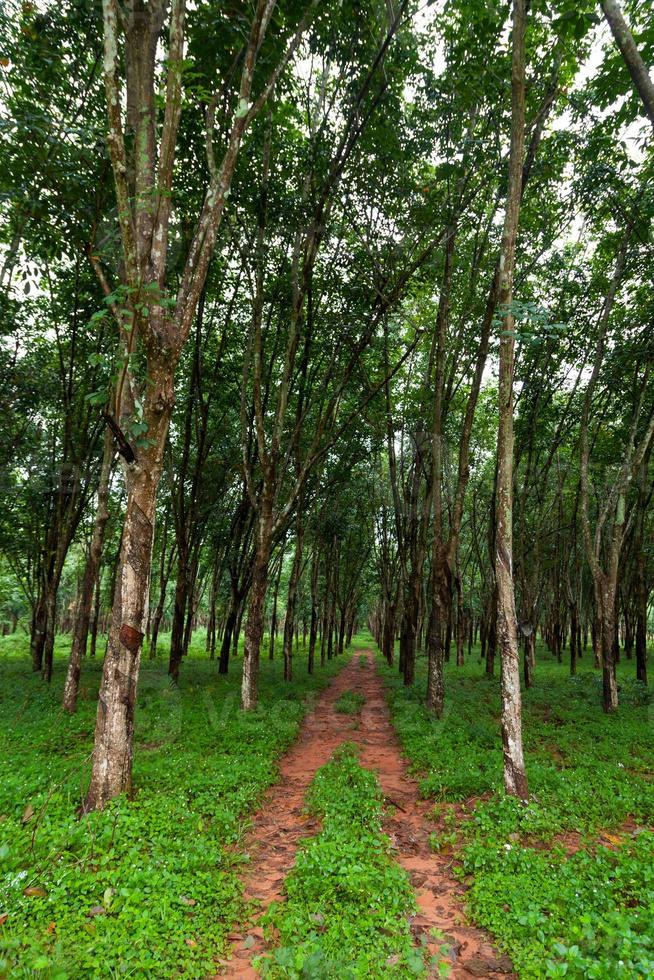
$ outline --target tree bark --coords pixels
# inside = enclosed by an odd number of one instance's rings
[[[73,714],[76,709],[81,671],[81,660],[86,650],[91,608],[100,566],[106,526],[109,515],[108,506],[109,484],[114,453],[112,432],[107,427],[105,431],[103,455],[97,491],[97,508],[89,553],[85,567],[74,631],[68,668],[64,689],[62,706],[64,711]]]
[[[578,625],[578,611],[576,603],[571,603],[571,618],[570,651],[570,675],[575,677],[577,670],[577,662],[579,654],[579,647],[578,640],[579,636]]]
[[[457,602],[456,637],[456,663],[458,667],[464,666],[464,657],[465,629],[466,625],[463,598],[463,588],[460,569],[459,568],[457,559],[457,574],[455,583]]]
[[[268,573],[273,531],[273,499],[268,487],[264,487],[258,521],[256,552],[249,599],[243,659],[242,688],[242,710],[254,710],[258,702],[258,677],[261,642],[263,637],[266,595],[268,582]]]
[[[627,67],[635,88],[639,95],[652,126],[654,129],[654,84],[650,77],[646,66],[637,48],[630,30],[617,0],[601,0],[601,6],[614,38]]]
[[[535,630],[524,636],[524,680],[526,689],[530,688],[533,684],[533,680],[535,656]]]
[[[141,648],[147,611],[157,489],[161,473],[161,459],[172,403],[170,396],[168,412],[162,412],[155,446],[136,467],[136,472],[128,478],[130,484],[121,544],[120,569],[116,582],[108,646],[99,693],[91,780],[84,804],[84,810],[103,808],[111,798],[131,790],[132,740]]]
[[[168,673],[174,683],[178,683],[180,667],[184,648],[184,629],[186,612],[189,596],[189,572],[185,546],[186,542],[178,536],[178,563],[170,647]]]
[[[94,594],[93,613],[90,628],[90,647],[89,656],[94,659],[96,657],[97,645],[97,638],[99,626],[100,612],[101,589],[102,571],[100,568],[97,575]]]
[[[529,798],[523,753],[519,656],[512,561],[513,433],[513,378],[515,354],[515,323],[512,311],[515,252],[520,210],[524,140],[525,102],[525,52],[526,0],[514,0],[512,39],[512,111],[508,193],[500,265],[499,306],[503,321],[501,330],[498,391],[499,401],[496,550],[495,555],[495,573],[497,588],[497,631],[501,662],[502,735],[504,763],[504,783],[506,792],[522,799]]]
[[[145,355],[147,381],[142,391],[143,420],[147,427],[148,447],[135,453],[114,419],[126,462],[127,504],[121,548],[120,574],[116,584],[108,649],[100,688],[91,781],[83,809],[102,808],[109,799],[131,788],[132,736],[141,647],[146,621],[157,489],[161,477],[163,450],[173,407],[175,371],[203,291],[245,131],[268,98],[277,77],[299,43],[307,24],[304,18],[269,81],[255,100],[251,99],[257,56],[274,8],[274,0],[261,0],[256,6],[247,33],[238,88],[220,167],[216,165],[213,149],[213,119],[208,117],[206,148],[210,177],[175,297],[168,292],[168,249],[175,157],[182,106],[181,64],[184,56],[185,0],[172,0],[167,61],[165,72],[165,104],[158,148],[156,111],[157,51],[168,4],[139,4],[127,15],[114,0],[103,0],[104,72],[108,128],[107,143],[112,165],[122,249],[122,285],[127,289],[127,319],[122,307],[108,299],[129,353],[138,337]],[[119,422],[132,420],[134,407],[123,400],[138,381],[127,358],[115,401]],[[107,285],[98,260],[92,260],[100,281]],[[124,63],[127,85],[124,94],[121,80]],[[132,129],[134,138],[127,144],[124,131]],[[143,286],[154,291],[144,298]]]
[[[436,580],[432,585],[432,612],[429,619],[428,632],[428,670],[426,707],[438,718],[442,717],[445,693],[444,672],[445,649],[443,641],[443,635],[448,614],[450,587],[447,562],[435,553],[432,575]],[[433,544],[440,550],[442,546],[439,540]]]
[[[597,586],[596,600],[600,611],[600,622],[601,632],[603,707],[604,713],[612,713],[618,709],[618,692],[615,653],[615,591],[606,575],[601,574]]]
[[[314,670],[315,654],[318,626],[318,591],[319,567],[319,553],[316,546],[312,557],[310,594],[311,602],[311,612],[309,632],[309,646],[307,666],[308,673],[312,674]]]
[[[393,666],[394,658],[395,628],[396,604],[391,601],[386,606],[383,625],[383,654],[389,666]]]
[[[635,636],[636,678],[647,686],[647,629],[648,593],[645,552],[644,530],[646,508],[651,495],[646,495],[645,481],[647,473],[648,456],[640,466],[638,485],[638,498],[635,525],[634,543],[635,563]]]
[[[279,563],[274,581],[274,588],[270,628],[269,647],[269,660],[274,660],[278,620],[278,600],[281,576],[283,571],[284,555],[283,548],[279,558]]]
[[[43,650],[45,642],[46,616],[44,596],[43,592],[39,590],[36,601],[32,618],[30,647],[32,663],[32,671],[36,673],[42,671],[43,661]]]
[[[294,559],[289,579],[283,642],[284,678],[287,682],[292,680],[293,640],[297,594],[302,568],[304,529],[300,515],[298,513]]]
[[[221,645],[219,660],[219,674],[224,675],[228,675],[230,654],[233,633],[235,629],[237,617],[237,599],[232,595],[225,623]]]

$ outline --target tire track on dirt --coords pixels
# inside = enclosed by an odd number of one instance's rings
[[[283,883],[294,862],[301,840],[320,831],[320,822],[306,815],[303,809],[306,792],[317,770],[328,762],[336,748],[346,740],[361,747],[360,764],[375,771],[388,804],[383,829],[392,842],[394,857],[408,873],[416,894],[418,912],[410,922],[416,943],[425,946],[433,956],[444,959],[439,947],[447,944],[451,978],[458,980],[473,976],[495,978],[513,976],[509,959],[495,951],[486,933],[466,923],[462,903],[465,888],[454,878],[444,857],[432,852],[428,839],[435,826],[429,819],[430,804],[421,799],[416,781],[410,778],[392,723],[372,650],[366,650],[354,655],[316,700],[313,707],[305,717],[296,742],[280,761],[279,781],[269,790],[247,837],[247,851],[251,859],[242,876],[245,898],[260,907],[249,926],[230,934],[232,949],[230,959],[223,964],[219,976],[243,980],[255,980],[259,975],[252,965],[254,958],[268,951],[258,919],[270,902],[283,899]],[[335,704],[347,689],[360,693],[366,699],[359,716],[353,717],[336,712]],[[443,938],[435,939],[430,932],[435,928]],[[360,658],[365,656],[365,667],[360,665]]]

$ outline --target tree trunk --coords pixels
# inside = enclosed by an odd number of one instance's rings
[[[43,646],[43,654],[42,677],[49,684],[52,677],[55,633],[56,608],[58,588],[61,575],[55,573],[48,583],[45,598],[45,630]]]
[[[178,532],[178,562],[170,645],[168,673],[174,683],[178,682],[181,662],[183,654],[184,626],[186,610],[188,602],[189,573],[186,552],[186,544]]]
[[[570,648],[570,675],[575,677],[577,670],[577,662],[579,654],[579,648],[578,613],[576,604],[571,605],[571,625]]]
[[[232,594],[223,632],[219,661],[219,674],[224,675],[228,674],[230,654],[232,639],[232,635],[235,628],[237,617],[237,598]]]
[[[402,621],[400,642],[403,647],[403,681],[405,686],[412,686],[415,679],[416,647],[420,601],[422,562],[418,552],[419,548],[414,548],[413,559],[408,577],[407,590],[405,598]]]
[[[283,550],[279,557],[279,563],[274,582],[274,588],[272,609],[269,642],[269,660],[274,660],[276,638],[277,634],[278,618],[278,598],[283,565],[284,554]]]
[[[352,642],[355,626],[355,613],[356,612],[352,611],[347,620],[346,637],[346,647],[349,648]]]
[[[309,636],[309,648],[307,666],[308,673],[312,674],[314,670],[315,650],[317,640],[318,620],[318,588],[319,566],[319,557],[317,549],[313,553],[311,572],[311,614]]]
[[[635,651],[636,655],[636,675],[637,679],[647,685],[648,681],[647,676],[647,656],[646,635],[647,615],[646,600],[643,608],[639,608],[637,615],[636,626]]]
[[[606,581],[606,576],[602,575],[596,586],[597,607],[600,614],[600,620],[602,683],[603,697],[602,702],[604,713],[614,713],[618,707],[618,695],[615,654],[615,592],[610,583]]]
[[[346,612],[344,607],[340,613],[337,648],[337,654],[341,655],[344,651],[345,632],[346,622]]]
[[[444,653],[446,662],[449,662],[451,658],[452,630],[452,598],[450,595],[447,608],[447,618],[445,632],[445,636]]]
[[[326,659],[326,632],[327,622],[326,601],[326,597],[323,597],[323,606],[320,631],[320,663],[321,667],[324,667]]]
[[[524,674],[525,688],[529,688],[533,685],[533,680],[535,656],[535,630],[524,637]]]
[[[602,653],[601,627],[596,610],[592,620],[591,630],[592,636],[592,642],[594,658],[594,668],[598,669],[601,665]]]
[[[437,718],[441,718],[444,707],[444,671],[445,649],[443,643],[443,635],[448,617],[448,610],[451,593],[449,578],[449,569],[441,546],[435,542],[436,550],[433,557],[432,580],[432,609],[428,625],[428,670],[426,706]]]
[[[383,626],[383,654],[389,666],[393,666],[394,658],[395,625],[396,607],[394,603],[389,603],[386,608]]]
[[[162,414],[154,448],[127,478],[130,484],[121,544],[120,565],[114,597],[108,646],[99,693],[91,781],[84,805],[85,810],[101,808],[113,797],[131,790],[132,746],[134,715],[141,649],[147,612],[157,489],[161,473],[161,460],[170,411]],[[172,410],[172,398],[168,403]]]
[[[197,575],[199,558],[197,551],[192,560],[192,569],[189,580],[188,587],[187,606],[185,623],[183,632],[182,649],[182,656],[187,657],[192,640],[193,633],[197,626],[197,613],[202,591],[202,582],[198,583]]]
[[[264,486],[261,503],[257,532],[257,543],[248,608],[248,616],[245,633],[245,644],[243,658],[242,689],[242,706],[244,710],[252,710],[257,707],[258,695],[258,680],[260,649],[264,630],[264,622],[266,595],[268,582],[268,571],[273,533],[272,493]]]
[[[232,657],[238,657],[238,648],[241,632],[242,623],[244,612],[244,605],[243,601],[240,601],[237,606],[235,624],[232,636]],[[263,623],[262,625],[262,638],[263,636]],[[265,604],[264,606],[264,613],[265,611]]]
[[[99,478],[97,494],[97,509],[90,547],[83,578],[70,655],[62,705],[64,711],[75,713],[81,673],[81,660],[86,652],[91,607],[101,559],[106,525],[109,517],[108,506],[109,485],[114,452],[112,432],[107,428],[105,432],[103,456]]]
[[[494,677],[494,670],[497,645],[497,591],[495,586],[492,593],[492,607],[489,611],[488,615],[487,636],[485,664],[485,672],[487,677]]]
[[[207,625],[206,650],[209,654],[211,660],[215,659],[216,633],[217,622],[216,609],[218,594],[218,589],[220,578],[220,565],[219,560],[215,557],[212,572],[211,588],[209,600],[209,616]]]
[[[529,798],[523,754],[519,657],[513,574],[512,540],[513,454],[513,378],[515,354],[515,322],[511,311],[516,241],[519,221],[523,158],[525,102],[525,48],[526,0],[514,0],[512,39],[512,111],[508,193],[500,265],[499,307],[503,321],[500,333],[500,347],[498,388],[499,404],[497,496],[497,515],[495,569],[498,599],[497,610],[497,633],[501,659],[502,738],[504,761],[504,783],[506,792],[522,799]]]
[[[327,660],[331,660],[333,656],[334,630],[336,607],[336,586],[334,569],[331,567],[328,579],[328,591],[326,596],[327,612],[327,617],[325,625],[327,642]],[[331,554],[333,557],[333,548]]]
[[[93,613],[90,629],[90,649],[89,654],[91,658],[95,659],[97,648],[97,638],[99,626],[100,614],[101,586],[102,574],[102,570],[99,568],[96,580],[94,596]]]
[[[298,516],[295,551],[288,587],[286,613],[284,627],[283,647],[284,669],[284,680],[292,681],[293,634],[295,625],[295,614],[298,588],[302,569],[303,542],[304,532],[300,517]]]
[[[149,644],[149,660],[156,660],[158,636],[163,616],[168,582],[174,556],[174,546],[171,551],[167,561],[166,558],[166,551],[168,524],[167,514],[163,526],[163,530],[161,538],[161,550],[159,568],[159,592],[157,604],[154,612],[150,619],[150,626],[151,632]]]
[[[456,663],[458,667],[464,666],[465,620],[461,578],[459,572],[455,581],[457,600],[456,641]]]
[[[43,665],[43,653],[45,641],[46,625],[46,614],[44,593],[41,589],[38,594],[32,619],[31,641],[30,643],[33,672],[41,672]]]
[[[617,0],[601,0],[601,6],[612,33],[630,74],[635,88],[639,95],[651,124],[654,128],[654,85],[651,80],[646,66],[637,48],[627,23],[624,18]]]
[[[647,631],[648,593],[644,544],[644,524],[647,499],[645,485],[645,480],[647,472],[647,460],[641,466],[639,477],[639,489],[638,508],[636,517],[634,543],[635,561],[635,640],[636,674],[637,679],[647,685]]]

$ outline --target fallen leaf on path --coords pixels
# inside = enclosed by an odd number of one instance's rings
[[[30,821],[34,814],[34,810],[31,804],[28,804],[25,808],[22,815],[21,820],[22,823],[25,824]]]
[[[23,894],[28,897],[46,897],[47,893],[45,889],[39,886],[30,886],[25,888]]]

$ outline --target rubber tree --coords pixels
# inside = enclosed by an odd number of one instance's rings
[[[519,223],[524,149],[525,111],[525,43],[527,12],[525,0],[514,0],[512,36],[512,84],[511,138],[507,200],[499,267],[500,271],[498,299],[501,318],[498,390],[499,412],[497,455],[497,522],[495,540],[495,574],[497,589],[497,638],[501,661],[501,721],[504,765],[504,783],[506,792],[524,800],[528,799],[528,787],[523,754],[519,654],[513,573],[513,381],[515,358],[515,320],[512,310],[516,244]]]
[[[440,484],[443,468],[442,432],[450,398],[445,389],[445,358],[449,353],[448,312],[456,231],[463,214],[457,214],[455,222],[447,229],[444,271],[436,325],[436,365],[434,375],[434,412],[432,422],[432,474],[434,505],[432,511],[432,566],[429,626],[427,637],[428,671],[426,706],[437,718],[442,715],[445,693],[443,664],[444,652],[441,636],[442,628],[451,618],[451,583],[454,578],[470,472],[470,450],[475,420],[499,297],[501,270],[501,255],[496,259],[483,311],[471,384],[467,395],[460,433],[455,484],[448,533],[444,533]],[[519,194],[521,200],[533,170],[544,132],[544,127],[558,95],[562,48],[558,43],[553,54],[553,67],[531,129],[529,143],[521,171]],[[484,251],[480,247],[472,272],[476,281]],[[497,202],[493,203],[487,222],[486,241],[496,213]],[[488,646],[489,652],[494,650],[494,643]],[[488,662],[492,672],[492,656]]]
[[[110,799],[131,788],[132,742],[136,693],[147,608],[157,492],[162,472],[164,449],[173,408],[175,372],[191,327],[213,255],[244,133],[268,98],[282,70],[297,47],[306,25],[303,20],[258,95],[253,94],[255,67],[275,6],[275,0],[257,0],[246,34],[237,89],[231,103],[222,160],[218,163],[214,151],[215,112],[220,92],[209,100],[206,125],[206,152],[209,175],[201,208],[176,289],[169,280],[169,248],[173,201],[173,175],[183,98],[186,0],[119,3],[115,0],[103,0],[104,74],[108,130],[107,139],[114,180],[121,249],[118,284],[111,283],[106,270],[97,263],[95,267],[127,349],[112,411],[108,416],[122,459],[127,495],[119,567],[114,594],[109,642],[99,694],[91,779],[83,809],[102,808]],[[158,50],[167,20],[168,24],[167,60],[163,71],[165,87],[163,120],[159,126],[157,115],[159,81]],[[146,367],[139,379],[133,356],[138,353]]]
[[[616,608],[621,553],[630,519],[629,494],[630,487],[650,449],[654,433],[654,406],[647,409],[646,398],[649,388],[651,366],[646,364],[638,374],[633,407],[626,440],[616,474],[607,487],[593,522],[590,509],[591,463],[591,443],[589,433],[591,412],[609,341],[608,333],[610,318],[622,283],[628,256],[632,250],[634,223],[640,207],[640,195],[634,203],[632,217],[628,220],[615,261],[614,270],[603,301],[598,323],[592,370],[585,390],[580,427],[580,484],[581,518],[586,555],[591,573],[595,606],[595,628],[602,669],[602,705],[606,714],[617,711],[619,699],[615,656]]]

